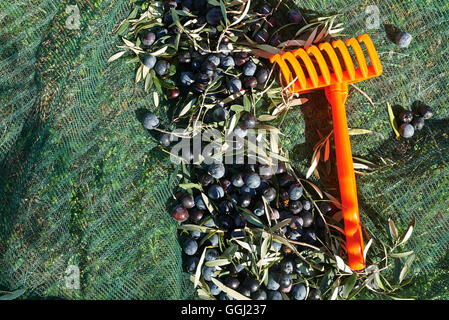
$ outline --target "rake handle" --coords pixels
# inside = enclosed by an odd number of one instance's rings
[[[333,126],[338,176],[345,233],[349,267],[353,270],[361,270],[365,268],[365,263],[363,254],[364,248],[361,225],[358,206],[356,183],[354,169],[345,108],[345,102],[348,95],[348,83],[337,83],[325,88],[326,97],[332,108]]]

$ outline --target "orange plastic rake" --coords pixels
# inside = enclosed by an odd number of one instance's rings
[[[382,66],[375,48],[369,36],[365,34],[358,37],[358,39],[352,38],[346,40],[346,44],[341,40],[330,43],[322,43],[317,46],[312,46],[305,49],[300,48],[292,52],[286,52],[274,55],[270,58],[271,63],[277,63],[280,67],[282,73],[289,86],[289,91],[299,93],[324,88],[328,102],[332,105],[332,112],[337,166],[346,239],[346,244],[348,255],[348,264],[352,270],[360,270],[366,268],[363,253],[364,247],[358,207],[356,184],[346,114],[344,105],[348,94],[348,84],[354,83],[378,76],[382,73]],[[371,61],[369,66],[359,43],[364,43]],[[358,67],[357,70],[347,47],[352,47],[357,60]],[[343,70],[335,50],[339,50],[345,64],[345,69]],[[332,65],[332,72],[327,64],[322,52],[326,53]],[[319,75],[310,55],[313,55],[319,68],[321,75]],[[298,59],[301,60],[307,72],[307,77],[304,71]]]

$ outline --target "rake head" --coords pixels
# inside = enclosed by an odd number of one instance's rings
[[[322,43],[317,46],[312,46],[305,49],[301,48],[291,52],[286,52],[274,55],[270,58],[270,63],[277,63],[280,67],[282,72],[291,92],[301,92],[328,87],[335,84],[344,83],[354,83],[378,76],[382,73],[382,66],[375,48],[368,34],[362,34],[357,39],[353,38],[347,39],[345,44],[341,39],[331,43]],[[368,53],[371,65],[368,64],[362,49],[359,43],[364,43]],[[348,47],[352,47],[356,57],[358,68],[356,69]],[[338,49],[346,67],[343,69],[335,49]],[[331,69],[328,65],[323,55],[322,51],[326,52],[331,64]],[[315,62],[319,66],[320,76],[313,62],[311,56],[315,57]],[[307,73],[302,69],[304,65]]]

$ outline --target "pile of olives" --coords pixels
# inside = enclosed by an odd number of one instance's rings
[[[268,227],[268,218],[273,225],[286,219],[291,219],[289,223],[275,233],[290,240],[317,246],[326,239],[325,222],[314,206],[313,201],[304,196],[303,188],[287,170],[285,164],[281,162],[275,167],[259,164],[225,165],[219,162],[199,168],[195,172],[194,182],[201,186],[202,191],[193,188],[191,194],[183,190],[175,194],[178,202],[172,209],[172,215],[175,220],[185,224],[192,224],[222,231],[211,236],[209,232],[184,231],[182,238],[182,245],[186,260],[186,271],[192,274],[196,273],[201,254],[205,246],[209,246],[205,256],[205,262],[219,259],[223,253],[218,244],[221,235],[225,245],[234,239],[246,239],[246,229],[255,226],[247,220],[248,214],[255,216]],[[270,250],[281,253],[282,261],[269,269],[268,285],[258,282],[248,269],[236,261],[221,267],[227,275],[219,279],[225,285],[252,299],[282,299],[284,293],[291,299],[320,299],[319,290],[314,289],[308,290],[302,279],[306,272],[303,264],[296,256],[290,247],[274,240]],[[201,276],[208,286],[211,294],[219,299],[233,299],[210,280],[217,275],[219,268],[202,265]],[[320,202],[319,208],[322,213],[328,213],[334,208],[326,202]],[[308,249],[304,245],[294,244],[295,248],[300,252]],[[209,202],[209,209],[206,204],[204,196]],[[264,205],[264,199],[268,206]]]
[[[269,62],[256,60],[249,50],[236,50],[230,38],[221,34],[219,25],[224,19],[221,8],[213,5],[205,0],[194,1],[190,0],[175,1],[171,0],[164,3],[163,25],[142,31],[140,35],[141,42],[145,50],[149,52],[143,56],[142,62],[148,69],[154,69],[157,76],[163,79],[171,77],[176,85],[166,91],[168,99],[175,99],[179,97],[182,89],[198,94],[204,93],[208,85],[215,79],[220,76],[219,82],[213,93],[208,95],[208,99],[219,101],[223,98],[242,90],[249,90],[263,87],[269,76]],[[269,4],[264,4],[248,14],[256,14],[256,19],[247,27],[241,30],[234,30],[234,38],[245,39],[244,35],[258,44],[269,44],[276,47],[282,43],[282,35],[277,30],[286,24],[295,25],[295,31],[306,23],[300,12],[293,10],[289,10],[285,19],[280,12],[273,13],[273,8]],[[202,30],[200,34],[208,41],[200,41],[196,48],[182,35],[177,56],[170,58],[162,58],[151,55],[153,44],[163,44],[174,45],[176,37],[181,31],[173,20],[171,9],[182,10],[196,15],[196,22],[188,25],[184,31],[195,30]],[[176,72],[171,72],[171,66],[176,66]],[[226,18],[233,19],[232,14],[228,13]]]

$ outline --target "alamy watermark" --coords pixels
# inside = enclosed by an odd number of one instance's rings
[[[66,288],[69,290],[80,289],[80,271],[78,266],[74,265],[69,265],[65,271],[65,280]]]
[[[171,138],[174,143],[170,150],[170,158],[173,163],[178,164],[182,162],[189,163],[195,163],[202,162],[206,164],[218,163],[229,164],[257,164],[255,163],[269,164],[270,166],[277,167],[279,155],[279,141],[278,130],[254,129],[239,128],[228,134],[223,135],[222,132],[214,128],[209,128],[193,136],[187,135],[184,130],[178,129],[171,132]]]
[[[377,5],[371,5],[367,6],[365,10],[365,14],[367,15],[365,22],[366,27],[368,30],[375,29],[379,29],[380,27],[380,11]]]
[[[81,24],[80,19],[80,12],[79,8],[76,4],[74,5],[67,5],[65,11],[69,16],[66,20],[66,28],[70,29],[71,30],[75,30],[79,29]]]

